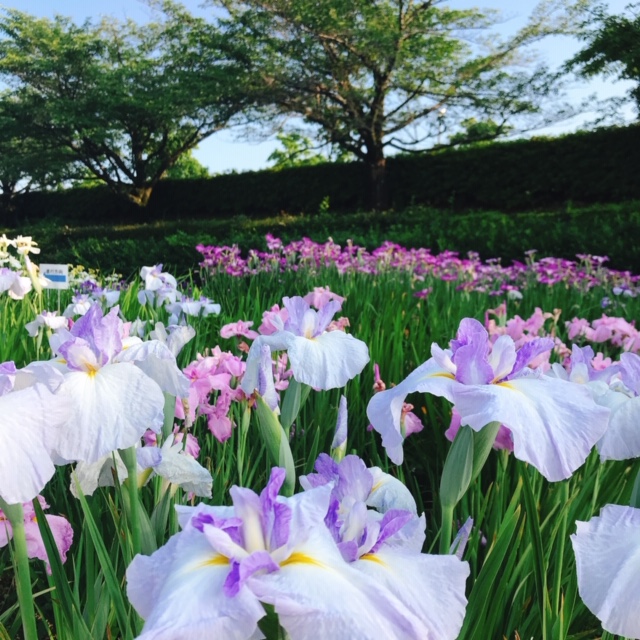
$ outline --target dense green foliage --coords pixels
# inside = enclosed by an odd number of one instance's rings
[[[566,208],[560,211],[509,213],[495,211],[460,213],[420,206],[382,213],[365,213],[337,214],[333,211],[300,216],[282,215],[257,220],[244,216],[214,220],[197,220],[184,213],[179,220],[140,224],[83,225],[76,220],[49,219],[35,224],[21,225],[16,229],[19,233],[32,235],[42,248],[41,262],[81,264],[102,269],[107,272],[114,270],[127,276],[136,272],[142,265],[162,262],[176,273],[185,274],[202,259],[195,249],[196,244],[238,244],[245,252],[253,248],[265,250],[264,234],[271,233],[287,242],[306,236],[321,243],[330,237],[343,245],[349,238],[356,244],[372,249],[389,240],[407,247],[429,247],[435,252],[450,250],[461,252],[477,251],[483,259],[501,257],[503,266],[515,259],[523,260],[525,251],[536,248],[539,256],[575,257],[576,253],[607,254],[612,267],[640,273],[640,258],[629,238],[640,237],[640,202],[634,201],[618,205],[597,205],[587,208]],[[87,189],[87,198],[95,190]]]
[[[14,128],[24,129],[43,146],[65,152],[75,164],[83,168],[118,195],[142,206],[146,205],[153,188],[182,155],[208,136],[226,126],[230,119],[252,102],[244,80],[246,74],[229,42],[203,21],[172,5],[167,5],[167,12],[160,21],[141,25],[104,18],[96,25],[88,21],[79,26],[60,15],[51,20],[9,9],[0,14],[0,78],[12,87],[2,106],[6,117],[14,120]]]
[[[409,205],[427,205],[454,212],[474,210],[523,211],[564,209],[568,207],[640,199],[640,183],[637,179],[637,168],[640,164],[640,125],[567,135],[561,138],[522,140],[412,157],[399,157],[388,160],[392,207],[398,212]],[[365,209],[364,189],[367,179],[366,168],[360,163],[326,164],[315,166],[227,175],[191,180],[164,180],[159,183],[146,209],[142,210],[118,199],[105,188],[75,189],[52,193],[30,193],[18,199],[15,223],[33,223],[47,217],[58,221],[59,226],[79,222],[83,224],[107,224],[191,219],[228,221],[240,216],[256,219],[285,213],[313,216],[327,199],[331,210],[338,213],[348,213]]]
[[[581,38],[586,42],[586,46],[567,62],[567,66],[578,70],[583,76],[590,77],[600,74],[614,76],[639,83],[629,92],[636,105],[636,109],[640,109],[640,2],[630,3],[626,8],[629,15],[607,15],[605,6],[598,4],[587,23],[587,29],[582,32]]]
[[[606,503],[628,504],[639,463],[630,461],[600,463],[595,451],[570,480],[549,484],[534,469],[504,452],[492,452],[485,468],[456,509],[455,520],[460,524],[471,514],[475,525],[465,556],[471,565],[466,623],[460,636],[462,640],[496,638],[601,639],[602,629],[577,596],[574,558],[568,540],[577,520],[588,520]],[[423,282],[434,289],[426,301],[414,297],[411,274],[389,273],[375,278],[365,274],[339,274],[335,268],[238,278],[222,275],[205,279],[200,291],[222,304],[222,315],[192,319],[197,334],[180,355],[181,367],[216,345],[237,353],[238,339],[220,339],[221,325],[241,318],[259,323],[262,311],[281,301],[282,296],[304,294],[316,286],[326,286],[347,297],[342,313],[350,319],[350,333],[368,344],[372,363],[345,388],[349,410],[348,453],[355,451],[369,463],[379,465],[406,482],[427,517],[427,550],[437,546],[440,519],[438,481],[450,445],[443,434],[450,421],[450,405],[443,399],[416,393],[410,399],[426,427],[405,442],[406,460],[400,468],[390,464],[382,451],[378,434],[368,431],[365,408],[373,392],[373,363],[378,363],[385,383],[398,383],[409,371],[428,357],[432,340],[444,345],[454,334],[461,317],[483,318],[483,312],[501,301],[485,293],[456,291],[456,284],[429,277]],[[53,513],[65,514],[75,531],[73,555],[53,579],[57,585],[69,585],[52,597],[43,593],[36,600],[44,619],[55,623],[57,638],[104,637],[132,638],[142,626],[122,591],[125,569],[131,558],[125,489],[100,488],[84,505],[69,494],[69,466],[60,468],[44,493]],[[214,475],[212,504],[228,504],[231,484],[262,488],[270,466],[254,422],[244,427],[239,408],[234,408],[233,418],[239,426],[224,445],[211,436],[202,417],[193,427],[202,447],[199,459]],[[302,409],[291,445],[298,475],[310,472],[317,453],[330,447],[341,389],[311,394]],[[553,327],[561,339],[566,340],[564,323],[575,315],[595,320],[602,312],[600,301],[609,291],[599,287],[587,293],[561,285],[553,287],[532,283],[521,301],[509,301],[509,314],[527,318],[537,305],[546,311],[562,307],[562,317]],[[14,301],[5,296],[0,301],[1,359],[13,358],[20,363],[50,356],[45,342],[27,336],[23,325],[34,317],[34,300]],[[11,565],[8,553],[0,555],[0,621],[11,638],[19,636],[20,618],[13,606],[16,591],[10,588]],[[163,500],[149,524],[161,545],[177,528],[171,504],[187,501],[181,489],[172,498]],[[136,282],[120,301],[124,318],[167,319],[166,311],[138,307]],[[65,307],[72,292],[47,292],[39,302],[49,309]],[[162,478],[154,478],[145,489],[145,509],[154,509]],[[37,589],[49,585],[41,563],[31,563]],[[623,313],[630,318],[638,316],[640,298],[629,298]],[[72,623],[91,627],[91,634],[73,627]],[[610,345],[597,345],[615,357]]]

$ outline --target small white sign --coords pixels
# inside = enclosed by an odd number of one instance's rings
[[[68,265],[64,264],[40,264],[40,273],[46,280],[45,288],[50,289],[69,289],[69,282]]]

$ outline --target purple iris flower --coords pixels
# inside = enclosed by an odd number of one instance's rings
[[[514,456],[533,465],[551,482],[568,478],[585,460],[594,444],[602,437],[607,427],[609,410],[596,404],[588,390],[581,385],[547,376],[527,366],[539,355],[553,348],[553,340],[546,338],[534,339],[517,349],[511,337],[503,334],[492,345],[487,332],[479,322],[473,319],[463,319],[456,337],[446,350],[432,343],[432,357],[416,369],[397,386],[376,394],[370,401],[367,411],[371,423],[382,436],[382,441],[391,460],[397,464],[402,463],[404,434],[401,427],[401,413],[406,396],[413,392],[424,392],[444,397],[452,403],[461,416],[461,424],[478,431],[491,422],[500,422],[512,432]]]
[[[286,499],[277,495],[286,475],[284,469],[274,469],[266,487],[259,495],[246,488],[231,488],[233,507],[178,507],[179,519],[183,529],[151,556],[136,556],[127,571],[127,595],[145,623],[140,639],[167,638],[178,640],[215,637],[245,639],[259,638],[258,621],[266,614],[262,604],[271,605],[278,616],[279,622],[292,640],[314,637],[345,637],[345,630],[353,637],[373,640],[382,637],[420,640],[431,636],[428,626],[388,589],[344,560],[324,521],[330,502],[331,486],[319,487]]]

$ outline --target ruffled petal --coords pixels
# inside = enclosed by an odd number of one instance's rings
[[[203,534],[191,528],[173,536],[168,543],[150,556],[136,556],[127,570],[127,596],[137,611],[146,621],[139,640],[209,640],[214,637],[232,640],[244,640],[264,637],[258,630],[257,623],[265,614],[264,609],[254,595],[244,587],[232,599],[223,594],[223,586],[230,570],[228,560],[214,551]]]
[[[402,444],[404,440],[401,428],[401,417],[403,405],[406,397],[409,393],[416,392],[431,393],[438,396],[442,396],[451,401],[452,397],[451,392],[452,386],[456,384],[453,374],[442,366],[432,357],[413,371],[408,377],[396,386],[375,394],[368,404],[367,415],[374,428],[382,437],[382,443],[386,450],[387,454],[394,464],[401,464],[403,460]]]
[[[246,365],[246,369],[242,380],[241,387],[245,394],[250,395],[259,387],[259,376],[262,354],[262,345],[268,345],[272,351],[287,350],[293,342],[295,336],[288,332],[280,331],[271,335],[263,335],[258,337],[252,344],[247,357]]]
[[[492,385],[474,386],[456,385],[453,395],[454,405],[461,415],[462,424],[478,431],[490,422],[499,421],[512,431],[514,456],[531,464],[550,481],[558,481],[569,477],[585,460],[594,444],[601,438],[607,428],[609,410],[595,404],[586,386],[552,378],[530,376]]]
[[[159,432],[163,421],[164,396],[159,386],[138,368],[128,363],[106,365],[95,373],[74,372],[67,374],[57,393],[71,400],[72,406],[67,424],[55,450],[63,459],[93,462],[112,451],[130,447],[137,443],[148,428]]]
[[[640,397],[631,398],[620,392],[610,391],[602,396],[598,396],[597,401],[601,405],[612,409],[607,430],[597,445],[601,460],[622,460],[640,457],[640,406]]]
[[[343,387],[350,380],[360,373],[369,361],[368,349],[365,343],[341,331],[331,331],[310,339],[296,336],[288,350],[288,354],[294,378],[300,382],[323,390]]]
[[[132,362],[157,383],[163,391],[177,397],[186,398],[189,394],[189,380],[177,366],[175,357],[169,347],[157,340],[152,340],[132,345],[118,354],[114,361],[121,362]]]
[[[52,451],[56,444],[61,426],[65,422],[69,408],[68,400],[51,394],[44,386],[37,384],[22,390],[11,392],[0,397],[0,496],[9,504],[16,504],[30,501],[40,493],[55,471],[52,459]]]
[[[423,638],[442,640],[453,640],[458,637],[464,618],[467,601],[465,595],[466,580],[469,574],[469,565],[452,555],[437,555],[417,554],[383,546],[376,554],[366,555],[355,563],[354,567],[385,587],[422,621],[427,631]]]
[[[390,593],[345,562],[327,529],[319,527],[310,534],[306,543],[296,547],[296,551],[280,564],[280,570],[248,580],[248,587],[264,602],[274,605],[281,625],[287,632],[292,640],[306,640],[310,638],[319,638],[377,640],[381,638],[401,638],[423,640],[428,637],[421,622]]]
[[[577,533],[571,536],[576,562],[579,593],[586,605],[601,620],[603,628],[611,633],[630,638],[640,638],[640,510],[618,505],[606,505],[599,514],[588,522],[577,522]]]
[[[129,476],[125,465],[119,455],[114,455],[110,453],[103,457],[92,463],[78,462],[72,473],[70,485],[70,490],[76,499],[79,495],[79,490],[86,496],[91,496],[99,486],[114,486],[115,478],[116,473],[120,485]]]

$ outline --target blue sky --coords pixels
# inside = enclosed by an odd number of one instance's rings
[[[0,0],[1,6],[13,8],[35,15],[49,17],[59,14],[72,17],[77,23],[89,18],[93,19],[103,15],[109,15],[120,19],[129,18],[142,22],[151,18],[151,11],[142,0],[23,0]],[[194,154],[213,174],[233,170],[241,171],[262,169],[268,166],[267,157],[278,145],[275,137],[261,142],[247,142],[230,131],[223,131],[216,134],[203,142]],[[501,10],[504,18],[499,30],[504,35],[509,35],[522,26],[536,4],[536,0],[450,0],[448,4],[458,8],[481,7]],[[624,94],[632,84],[608,78],[600,78],[587,83],[576,83],[567,93],[568,100],[577,103],[595,93],[600,98]],[[540,59],[552,66],[560,65],[580,48],[580,43],[571,37],[554,37],[543,40],[534,47]],[[555,135],[574,130],[592,114],[586,115],[535,133]],[[630,0],[609,0],[608,4],[610,13],[621,13]],[[192,12],[201,11],[206,15],[209,10],[200,9],[201,0],[181,0]],[[633,114],[630,109],[627,113],[630,120]]]

